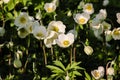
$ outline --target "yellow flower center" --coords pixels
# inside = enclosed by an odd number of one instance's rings
[[[58,32],[59,30],[59,28],[55,26],[53,27],[53,31]]]
[[[21,23],[26,23],[26,21],[25,17],[21,17],[20,20]]]
[[[46,9],[49,11],[47,12],[52,12],[53,10],[54,9],[50,7]]]
[[[94,75],[95,77],[99,77],[100,75],[100,73],[96,71],[95,70]]]
[[[84,24],[85,23],[85,19],[84,18],[80,18],[79,21],[80,24]]]
[[[66,46],[70,44],[71,43],[67,40],[66,40],[62,42],[64,43],[63,44]]]
[[[43,34],[41,33],[37,33],[36,36],[41,37],[43,37]]]
[[[86,6],[87,11],[88,10],[92,10],[92,6],[91,5],[87,5],[89,6]]]
[[[113,34],[116,35],[120,35],[120,31],[119,30],[115,30]]]

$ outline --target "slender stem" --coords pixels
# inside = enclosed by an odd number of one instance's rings
[[[73,53],[73,44],[70,49],[70,62],[72,65]]]
[[[53,52],[53,47],[51,47],[51,51],[52,59],[52,61],[54,57]]]
[[[47,59],[46,55],[45,46],[43,44],[43,49],[44,57],[45,65],[47,65]]]
[[[75,46],[73,50],[74,62],[76,62],[76,50]]]
[[[109,61],[106,66],[106,77],[107,75],[107,71],[108,67],[111,62]],[[106,79],[107,80],[108,80],[107,76]]]

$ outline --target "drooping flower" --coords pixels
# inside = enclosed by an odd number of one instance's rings
[[[91,55],[93,52],[93,48],[90,46],[84,46],[84,51],[87,55]]]
[[[96,15],[96,18],[100,20],[102,20],[106,19],[107,15],[106,9],[100,9],[99,13]]]
[[[83,7],[83,11],[88,14],[90,14],[94,13],[94,11],[93,4],[91,3],[86,3]]]
[[[82,25],[87,23],[90,18],[90,15],[86,13],[77,13],[74,17],[75,22],[79,24],[83,24]]]
[[[104,21],[102,23],[104,31],[105,30],[107,30],[111,29],[111,24],[108,23]]]
[[[46,35],[47,35],[47,31],[45,27],[43,26],[36,26],[33,30],[33,34],[35,38],[39,40],[44,39],[45,39]]]
[[[50,13],[55,11],[56,10],[56,6],[55,3],[51,3],[53,2],[49,3],[45,3],[44,8],[46,11],[46,12]]]
[[[47,48],[51,48],[53,44],[54,46],[56,43],[56,39],[58,38],[58,34],[54,31],[48,31],[47,36],[44,40],[44,43]]]
[[[120,28],[116,28],[112,30],[112,36],[114,40],[120,40]]]
[[[115,74],[114,68],[113,67],[109,67],[107,70],[107,75],[110,75],[111,76]]]
[[[20,28],[25,27],[28,23],[30,21],[30,17],[29,17],[28,13],[24,12],[21,12],[19,16],[16,18],[14,23],[16,23],[14,24]]]
[[[73,44],[74,40],[74,35],[71,33],[67,33],[69,34],[60,34],[58,35],[58,39],[56,41],[58,45],[59,46],[63,48],[67,48],[68,47],[72,44]]]
[[[51,21],[48,25],[48,26],[47,30],[51,30],[56,32],[59,33],[65,33],[65,29],[66,27],[63,23],[62,21]]]
[[[105,39],[106,41],[110,41],[112,39],[112,35],[111,30],[106,30],[105,33]]]

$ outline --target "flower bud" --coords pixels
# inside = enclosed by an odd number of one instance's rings
[[[19,59],[15,59],[13,63],[14,67],[16,68],[20,68],[22,65],[21,61]]]
[[[91,55],[93,52],[93,48],[90,46],[86,46],[84,47],[84,51],[87,55]]]

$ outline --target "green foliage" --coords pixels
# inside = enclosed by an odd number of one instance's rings
[[[51,78],[56,79],[60,78],[64,79],[66,75],[67,76],[68,75],[71,79],[75,78],[77,76],[82,76],[82,75],[79,71],[79,70],[83,70],[83,68],[82,68],[78,65],[82,62],[73,62],[72,64],[68,64],[66,68],[65,67],[61,62],[62,61],[54,61],[54,66],[52,65],[47,65],[46,67],[50,69],[51,70],[53,74],[52,73]]]

